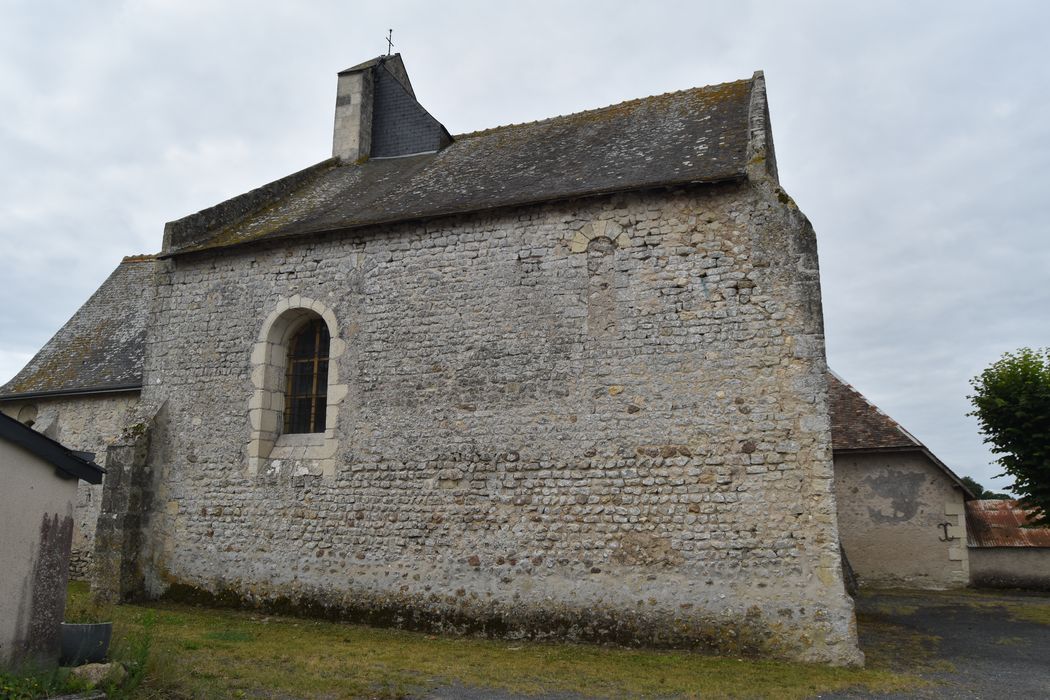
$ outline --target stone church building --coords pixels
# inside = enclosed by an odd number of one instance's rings
[[[338,75],[333,157],[167,226],[156,257],[126,259],[95,296],[0,393],[3,410],[80,449],[95,448],[107,471],[101,492],[84,490],[78,512],[81,569],[93,558],[95,589],[114,598],[195,592],[258,605],[293,605],[350,619],[441,631],[688,647],[844,664],[860,663],[851,599],[844,593],[836,515],[820,290],[814,231],[778,182],[763,76],[650,97],[567,116],[453,136],[418,101],[398,55],[368,61]]]

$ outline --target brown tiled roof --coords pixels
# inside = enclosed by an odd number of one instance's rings
[[[747,171],[751,133],[754,126],[753,103],[765,106],[761,75],[754,78],[634,100],[595,110],[456,136],[450,145],[436,153],[343,164],[332,159],[201,212],[170,223],[165,255],[237,245],[256,241],[529,204],[636,189],[743,179]],[[761,92],[755,102],[752,90]]]
[[[922,444],[907,432],[895,421],[870,402],[857,390],[829,371],[828,376],[829,404],[833,448],[837,450],[901,448],[922,448]]]
[[[922,453],[936,466],[943,471],[963,493],[965,498],[974,498],[973,494],[954,472],[922,443],[863,396],[860,392],[830,371],[827,375],[829,396],[829,407],[833,452],[913,451]]]
[[[149,303],[154,289],[152,275],[154,258],[150,256],[135,256],[126,258],[73,316],[43,347],[16,376],[0,388],[0,399],[10,399],[28,395],[75,394],[141,388],[145,335]]]
[[[968,545],[974,547],[1050,547],[1050,527],[1027,528],[1023,526],[1029,523],[1028,512],[1014,500],[985,499],[967,501],[966,506]]]

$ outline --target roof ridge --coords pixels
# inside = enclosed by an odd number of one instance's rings
[[[155,261],[157,258],[157,254],[134,254],[125,256],[121,259],[121,264],[128,263]]]
[[[708,85],[670,91],[623,101],[595,108],[586,109],[536,120],[500,125],[454,135],[454,139],[463,139],[487,135],[498,131],[547,123],[552,121],[601,112],[651,100],[738,84],[752,82],[754,77]]]

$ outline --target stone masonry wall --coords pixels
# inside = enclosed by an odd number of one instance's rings
[[[168,403],[166,462],[159,466],[148,544],[153,593],[182,585],[250,600],[327,606],[359,619],[449,631],[703,647],[842,663],[859,662],[851,603],[842,586],[835,517],[815,239],[805,219],[785,195],[742,184],[666,193],[624,195],[468,216],[168,261],[148,338],[145,400]],[[329,476],[305,459],[270,460],[254,475],[248,469],[253,346],[269,313],[301,295],[333,311],[345,349],[334,365],[349,392],[339,405],[336,468]]]
[[[72,449],[94,453],[96,463],[105,468],[106,446],[119,434],[126,414],[138,401],[138,392],[119,393],[0,402],[0,411],[16,419],[24,407],[30,406],[36,409],[34,428]],[[70,579],[86,580],[90,575],[96,523],[101,504],[102,484],[91,485],[81,481],[78,486],[75,504],[73,538],[70,560]]]

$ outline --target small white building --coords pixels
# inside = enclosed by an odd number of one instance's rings
[[[103,470],[92,462],[93,455],[75,452],[8,416],[0,414],[0,514],[0,612],[0,667],[26,665],[49,665],[57,662],[60,624],[63,618],[73,526],[74,505],[79,479],[94,484],[101,483]]]
[[[965,510],[965,502],[974,497],[957,476],[921,442],[842,379],[829,372],[828,385],[839,532],[843,548],[861,586],[939,589],[966,587],[970,581]]]

